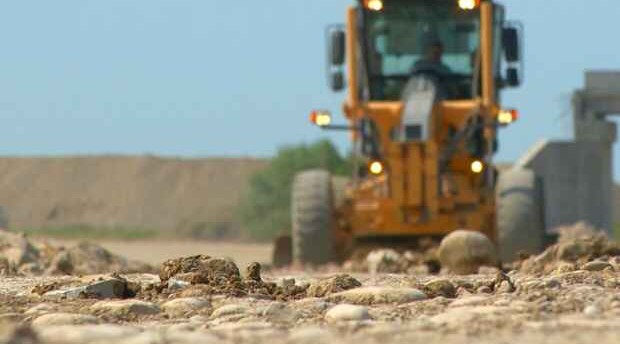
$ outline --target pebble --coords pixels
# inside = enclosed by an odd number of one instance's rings
[[[438,251],[439,258],[442,265],[457,274],[477,274],[481,266],[494,266],[497,262],[497,254],[494,244],[490,239],[480,232],[462,230],[458,230],[451,233],[443,238]]]
[[[112,313],[116,315],[125,315],[129,314],[140,315],[150,315],[160,313],[160,308],[156,304],[139,300],[129,299],[131,300],[107,301],[100,301],[91,306],[91,311],[102,311]]]
[[[178,298],[167,302],[162,305],[162,309],[168,314],[174,316],[183,316],[188,314],[202,311],[208,309],[210,305],[209,301],[197,298]]]
[[[488,296],[468,296],[470,297],[466,297],[458,299],[454,301],[450,304],[450,307],[476,306],[485,304],[490,301],[490,297]]]
[[[442,296],[448,298],[452,298],[456,297],[457,290],[455,286],[449,281],[445,279],[434,279],[424,284],[424,289],[429,292],[435,296]]]
[[[592,318],[600,316],[602,314],[602,310],[599,306],[595,305],[589,305],[585,307],[583,311],[584,315],[585,315]]]
[[[427,295],[418,289],[410,288],[375,287],[374,287],[362,287],[330,295],[326,300],[338,303],[336,302],[345,302],[355,304],[369,305],[376,304],[386,304],[391,303],[400,304],[427,299]]]
[[[37,329],[37,333],[40,338],[53,338],[56,343],[105,343],[120,342],[140,333],[139,329],[133,327],[107,324],[101,324],[99,325],[75,325],[53,326],[42,327]]]
[[[325,315],[325,321],[333,323],[333,322],[348,321],[356,321],[369,320],[370,318],[368,307],[348,304],[341,304],[334,307],[327,311]]]
[[[247,312],[248,310],[246,307],[238,305],[233,304],[229,304],[220,307],[214,310],[211,316],[211,318],[218,318],[226,316],[243,314]]]
[[[609,263],[604,261],[592,261],[585,264],[581,267],[582,270],[591,271],[602,271],[607,268],[613,268],[612,264]]]
[[[49,314],[42,315],[33,320],[32,325],[36,327],[41,326],[47,326],[70,325],[80,325],[95,324],[99,323],[98,318],[90,315],[77,314],[65,313],[51,313]]]

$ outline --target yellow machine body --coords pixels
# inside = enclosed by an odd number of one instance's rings
[[[346,37],[346,68],[348,91],[343,110],[351,126],[355,126],[364,117],[374,122],[381,151],[380,163],[385,167],[381,174],[375,175],[369,174],[361,178],[356,177],[346,191],[346,201],[336,213],[338,227],[354,237],[442,236],[459,228],[478,230],[493,238],[496,234],[493,178],[495,171],[490,153],[482,157],[475,157],[468,153],[464,141],[451,148],[452,152],[444,167],[439,165],[453,133],[464,129],[474,116],[483,122],[483,133],[485,142],[495,142],[497,133],[497,116],[500,108],[497,95],[497,51],[494,45],[498,43],[493,2],[483,0],[475,10],[479,17],[479,56],[480,90],[477,96],[460,100],[441,100],[433,105],[428,139],[421,142],[405,142],[392,139],[393,130],[402,122],[404,102],[399,100],[383,101],[372,101],[361,99],[359,87],[362,74],[359,62],[365,56],[360,48],[359,7],[350,7],[347,12]],[[484,165],[484,171],[473,172],[471,167],[479,158]],[[359,139],[359,133],[352,130],[351,137],[353,142]],[[361,159],[360,166],[367,164],[370,159]],[[385,0],[387,6],[390,0]]]

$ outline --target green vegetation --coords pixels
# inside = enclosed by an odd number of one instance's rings
[[[291,224],[290,213],[290,205],[291,187],[294,176],[299,172],[310,169],[317,168],[325,169],[336,175],[350,175],[351,165],[349,160],[341,156],[333,144],[326,139],[309,145],[304,144],[284,147],[280,149],[268,168],[254,175],[250,181],[250,188],[247,198],[241,202],[238,210],[241,221],[252,239],[267,240],[281,234],[290,231]]]
[[[60,239],[75,239],[98,240],[106,239],[111,240],[135,240],[150,239],[160,236],[159,231],[136,228],[122,227],[94,227],[86,225],[72,225],[70,226],[35,228],[27,228],[19,231],[31,236],[40,237],[48,237]]]

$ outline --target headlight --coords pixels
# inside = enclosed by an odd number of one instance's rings
[[[478,174],[482,173],[485,167],[484,163],[483,162],[479,160],[476,160],[471,163],[470,168],[473,173]]]
[[[383,164],[379,161],[374,161],[370,163],[369,168],[370,173],[374,175],[379,175],[383,173],[384,172],[384,168]]]

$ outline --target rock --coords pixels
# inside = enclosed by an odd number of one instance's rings
[[[362,287],[333,294],[327,297],[327,300],[333,302],[345,302],[355,304],[367,305],[392,303],[399,304],[422,300],[427,298],[426,294],[417,289],[411,288],[372,287]]]
[[[167,302],[162,305],[162,309],[168,314],[174,316],[185,316],[194,313],[204,311],[210,308],[210,303],[209,301],[197,298],[179,298]]]
[[[292,303],[292,307],[302,312],[307,313],[321,313],[334,305],[333,303],[327,302],[320,298],[303,298],[305,299],[298,300]]]
[[[583,311],[584,315],[593,318],[600,316],[603,312],[601,308],[598,306],[593,304],[585,307]]]
[[[486,285],[482,285],[476,289],[476,292],[479,294],[489,294],[493,292],[493,291],[490,287]]]
[[[100,299],[111,298],[124,298],[128,297],[127,280],[112,277],[107,279],[94,281],[85,286],[81,286],[68,289],[54,290],[45,293],[43,296],[53,298],[73,299],[80,298],[96,298]]]
[[[440,324],[457,326],[470,325],[484,318],[496,316],[500,316],[509,312],[510,308],[506,307],[490,306],[468,306],[464,307],[450,308],[444,312],[430,318],[430,320],[435,323]]]
[[[183,281],[172,278],[167,281],[167,287],[169,291],[176,291],[187,288],[187,287],[191,285],[189,282]]]
[[[402,268],[400,262],[402,257],[399,253],[392,249],[380,249],[372,251],[368,254],[366,258],[366,262],[368,266],[368,269],[371,274],[384,273],[394,273],[401,272]]]
[[[162,282],[166,282],[172,277],[194,284],[208,284],[222,279],[230,281],[240,279],[240,274],[237,266],[231,260],[219,258],[214,258],[204,255],[198,255],[187,257],[168,260],[161,265],[159,275]]]
[[[97,324],[99,321],[96,317],[89,315],[78,314],[64,313],[52,313],[48,314],[42,315],[33,320],[32,325],[36,327],[45,326],[73,325]]]
[[[133,336],[138,335],[141,331],[133,327],[107,324],[99,324],[97,325],[76,325],[50,326],[42,327],[37,329],[38,335],[42,338],[53,338],[54,343],[120,343]]]
[[[606,269],[606,268],[610,268],[613,269],[613,266],[609,263],[604,261],[596,260],[595,260],[582,265],[581,269],[583,270],[592,271],[602,271]]]
[[[448,298],[455,298],[457,292],[456,288],[450,281],[443,279],[434,279],[424,284],[424,292],[430,297],[435,297],[442,296]]]
[[[512,284],[508,281],[501,281],[499,285],[496,290],[496,292],[501,293],[511,293],[515,291],[515,288],[513,284]]]
[[[29,315],[38,315],[48,313],[53,313],[56,309],[56,305],[49,303],[41,303],[34,306],[27,310],[24,314]]]
[[[470,297],[466,297],[455,300],[451,303],[450,302],[450,307],[458,307],[473,306],[477,306],[482,305],[488,303],[490,299],[491,300],[489,296],[468,296]]]
[[[215,309],[211,316],[213,318],[218,318],[233,315],[237,315],[242,314],[247,312],[248,310],[246,307],[238,305],[232,304],[228,304],[230,305],[225,305]]]
[[[369,312],[367,307],[355,305],[345,304],[335,306],[326,312],[325,316],[325,321],[333,323],[333,322],[348,321],[359,321],[371,319],[370,318]]]
[[[308,297],[323,297],[332,294],[359,287],[362,285],[359,281],[352,277],[346,274],[343,274],[335,276],[329,278],[320,280],[310,284],[310,285],[306,291]]]
[[[299,318],[299,314],[293,309],[286,304],[281,302],[273,302],[264,308],[261,315],[266,318],[271,322],[278,323],[293,323]]]
[[[479,232],[461,230],[457,230],[444,237],[440,245],[438,254],[442,265],[457,274],[476,274],[481,266],[494,266],[498,263],[496,250],[494,244],[483,234]]]
[[[15,266],[20,266],[29,263],[37,263],[40,257],[40,253],[23,234],[4,231],[0,231],[0,256],[4,256],[8,261],[11,264]]]
[[[137,315],[150,315],[159,313],[161,309],[157,305],[149,302],[131,299],[130,300],[108,301],[100,301],[91,306],[90,309],[95,312],[106,312],[121,316],[130,314]]]
[[[246,269],[245,279],[254,282],[263,282],[261,276],[261,266],[258,262],[254,262],[250,264],[249,264]]]

